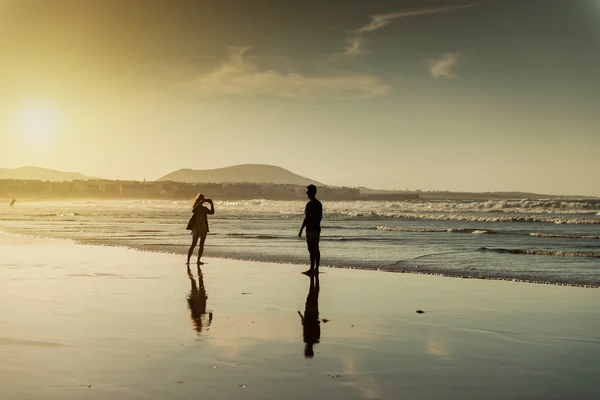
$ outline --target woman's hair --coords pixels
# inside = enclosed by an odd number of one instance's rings
[[[202,198],[203,200],[204,196],[202,193],[199,193],[195,198],[193,201],[193,207],[196,207],[201,200]]]

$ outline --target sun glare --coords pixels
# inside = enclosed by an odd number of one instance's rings
[[[41,103],[30,103],[25,105],[18,111],[17,118],[17,131],[20,137],[29,142],[40,142],[47,143],[52,141],[56,134],[58,119],[57,113],[50,105]]]

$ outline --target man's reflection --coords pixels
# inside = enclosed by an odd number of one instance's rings
[[[203,317],[207,314],[206,307],[207,297],[203,279],[203,273],[198,265],[198,286],[188,264],[187,271],[191,284],[191,289],[187,301],[191,314],[191,318],[195,329],[199,335],[203,328]],[[213,315],[212,312],[208,312],[207,330],[211,323]]]
[[[319,289],[320,291],[318,274],[315,276],[310,274],[310,287],[306,302],[304,316],[299,310],[298,313],[302,321],[303,329],[303,339],[305,343],[305,347],[304,352],[305,358],[310,358],[314,357],[314,345],[320,342],[320,327],[318,303]]]

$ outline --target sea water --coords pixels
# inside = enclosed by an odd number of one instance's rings
[[[321,255],[322,265],[347,268],[372,269],[390,272],[429,273],[460,277],[517,280],[546,283],[600,286],[600,199],[562,200],[544,200],[440,201],[368,201],[324,202],[324,217],[322,223]],[[191,212],[191,201],[146,200],[70,200],[41,202],[18,202],[15,208],[7,207],[0,210],[0,229],[7,233],[69,239],[88,244],[125,246],[138,249],[182,254],[182,264],[191,241],[190,232],[184,229]],[[304,201],[247,200],[243,201],[215,201],[215,214],[209,217],[210,231],[205,250],[205,256],[306,265],[308,258],[305,242],[297,236],[303,217]]]

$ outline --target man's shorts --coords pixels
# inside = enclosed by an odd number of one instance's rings
[[[320,238],[320,232],[318,231],[307,231],[306,234],[306,238],[307,242],[318,242]]]

